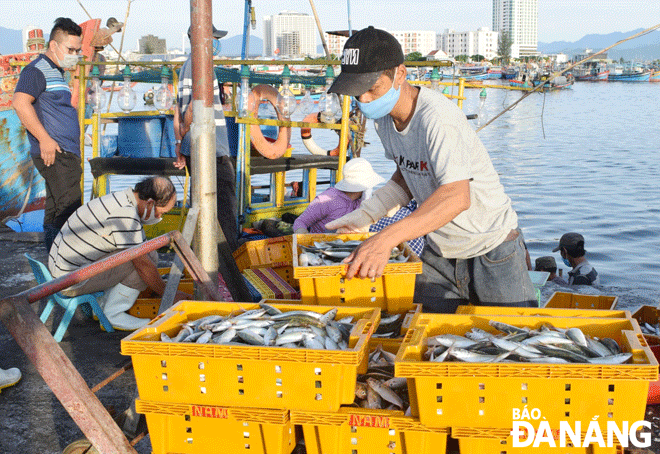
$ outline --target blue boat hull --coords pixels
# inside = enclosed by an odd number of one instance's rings
[[[44,181],[34,166],[29,153],[30,148],[26,132],[13,110],[2,110],[0,114],[0,150],[1,154],[0,163],[0,222],[24,212],[39,210],[44,208],[45,188]]]
[[[608,77],[608,81],[634,82],[648,82],[650,78],[650,74],[649,72],[641,74],[628,74],[614,75],[610,73]]]

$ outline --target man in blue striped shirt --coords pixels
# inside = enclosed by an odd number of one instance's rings
[[[19,77],[13,99],[13,106],[22,124],[27,130],[31,149],[30,153],[35,166],[45,180],[46,192],[46,201],[44,221],[44,240],[48,252],[55,237],[68,218],[81,204],[82,198],[80,184],[82,173],[80,153],[80,132],[77,111],[71,104],[71,91],[65,79],[65,69],[74,67],[78,61],[82,43],[82,28],[69,18],[57,18],[51,32],[47,51],[24,68]]]

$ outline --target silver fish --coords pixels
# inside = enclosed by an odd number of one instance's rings
[[[202,335],[197,338],[196,343],[202,344],[207,343],[210,341],[213,335],[213,331],[207,330]]]
[[[255,333],[251,329],[246,329],[237,332],[237,336],[249,344],[254,345],[264,345],[264,341],[263,337]]]
[[[600,364],[611,365],[622,364],[628,362],[632,357],[632,353],[621,353],[619,354],[606,356],[602,357],[594,358],[589,358],[587,362],[594,364]]]
[[[504,332],[508,334],[525,333],[529,331],[527,330],[493,320],[489,320],[489,325],[500,331]]]
[[[403,408],[403,402],[401,398],[390,388],[382,385],[382,383],[377,380],[373,378],[368,378],[367,383],[368,387],[374,390],[382,399],[395,405],[400,408]]]
[[[584,334],[579,328],[571,328],[566,331],[566,336],[574,342],[579,345],[584,347],[588,347],[588,343]]]

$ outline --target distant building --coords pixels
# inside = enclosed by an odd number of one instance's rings
[[[493,22],[492,27],[494,31],[501,33],[505,31],[512,40],[511,53],[511,58],[518,58],[538,55],[538,0],[493,0]]]
[[[406,30],[404,31],[390,31],[391,34],[398,40],[401,45],[404,55],[407,55],[414,52],[418,52],[424,56],[426,55],[436,48],[436,33],[433,31],[426,31]]]
[[[591,49],[587,48],[583,53],[579,53],[575,54],[572,60],[576,62],[583,60],[597,53]],[[597,57],[590,59],[590,61],[602,61],[604,62],[609,60],[606,52],[598,55]]]
[[[437,49],[430,52],[430,53],[426,55],[426,59],[430,61],[454,61],[454,59],[450,57],[447,53],[440,49]]]
[[[144,54],[166,54],[167,52],[166,40],[150,34],[139,39],[138,43],[139,53]]]
[[[42,50],[46,48],[46,45],[42,29],[38,28],[34,26],[26,26],[22,31],[22,52],[33,52]]]
[[[342,54],[343,48],[348,38],[345,36],[338,35],[325,32],[324,37],[329,51],[331,55],[333,54],[340,58]]]
[[[436,48],[442,50],[449,56],[454,57],[461,55],[473,56],[474,55],[482,55],[485,59],[490,60],[497,57],[498,43],[499,34],[490,30],[488,27],[481,27],[476,31],[456,32],[450,29],[446,29],[444,33],[436,35]]]
[[[264,17],[264,29],[263,52],[264,56],[270,57],[277,56],[284,56],[292,58],[298,58],[306,56],[317,56],[317,33],[314,19],[310,15],[289,11],[283,11],[276,15]]]

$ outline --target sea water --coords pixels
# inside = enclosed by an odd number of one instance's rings
[[[547,284],[543,290],[545,300],[555,290],[619,296],[619,306],[633,308],[640,304],[657,305],[660,300],[660,117],[657,109],[660,98],[660,84],[644,83],[583,83],[574,84],[572,89],[544,94],[532,93],[515,107],[478,133],[487,150],[516,211],[533,264],[538,256],[553,255],[566,277],[569,270],[553,250],[563,233],[575,231],[585,236],[586,257],[599,273],[602,287],[573,287],[569,289]],[[368,144],[362,154],[380,175],[388,179],[395,169],[394,163],[384,158],[383,147],[369,121],[366,136]],[[481,113],[481,125],[524,96],[522,92],[486,88],[486,101]],[[479,113],[479,89],[468,89],[463,109],[466,114]],[[336,146],[336,138],[329,137],[327,145]],[[469,122],[477,130],[479,120],[473,120]]]

